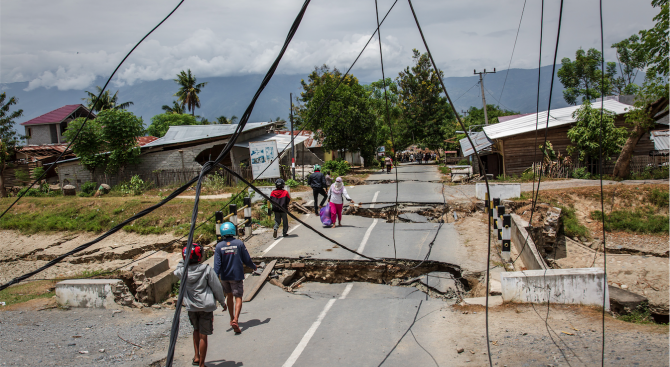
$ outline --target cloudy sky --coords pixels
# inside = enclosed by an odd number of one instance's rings
[[[0,82],[29,82],[28,89],[55,87],[62,90],[87,88],[100,76],[108,77],[127,51],[177,4],[179,0],[0,0]],[[299,0],[238,0],[232,1],[186,0],[179,10],[137,49],[120,69],[115,80],[117,86],[145,80],[172,79],[178,71],[189,68],[198,76],[225,76],[264,73],[276,55],[294,18],[303,3]],[[468,76],[475,69],[507,69],[524,0],[437,1],[433,0],[414,0],[413,4],[436,60],[447,76]],[[373,32],[376,24],[374,0],[346,0],[328,1],[316,0],[310,4],[305,17],[277,72],[285,74],[306,74],[316,65],[327,64],[345,70]],[[382,27],[382,41],[387,75],[393,76],[411,61],[412,48],[424,51],[407,2],[399,0]],[[558,57],[573,57],[577,48],[599,47],[598,1],[592,0],[565,0],[563,22]],[[657,9],[651,7],[649,0],[609,0],[605,2],[604,16],[606,59],[615,62],[615,55],[608,46],[652,25]],[[540,22],[540,0],[529,0],[527,4],[511,68],[533,68],[537,66]],[[559,0],[545,0],[545,32],[542,59],[543,66],[552,62],[558,18]],[[362,81],[380,78],[378,44],[375,37],[353,71]],[[384,13],[393,5],[393,0],[379,0],[380,13]]]

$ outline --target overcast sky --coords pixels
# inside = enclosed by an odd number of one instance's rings
[[[28,89],[56,87],[60,90],[89,88],[97,76],[107,77],[129,49],[177,4],[178,0],[0,0],[0,83],[29,81]],[[252,0],[246,1],[186,0],[179,10],[138,48],[120,69],[115,80],[117,86],[143,80],[172,79],[180,70],[189,68],[199,77],[264,73],[276,56],[289,28],[302,4],[301,0]],[[468,76],[475,69],[507,69],[524,0],[437,1],[433,0],[414,0],[413,4],[435,58],[446,76]],[[373,32],[376,25],[374,0],[314,0],[310,5],[300,27],[280,65],[279,74],[306,74],[316,65],[327,64],[345,70]],[[381,29],[386,75],[394,78],[400,70],[411,63],[412,48],[424,50],[407,2],[399,0]],[[563,22],[558,57],[573,57],[577,48],[599,47],[598,0],[564,0]],[[649,0],[607,0],[604,11],[605,53],[607,61],[616,61],[610,45],[643,29],[651,28],[657,9],[651,7]],[[536,68],[538,60],[540,19],[540,0],[529,0],[526,5],[512,68]],[[542,60],[543,66],[552,62],[558,18],[559,0],[545,0],[545,32]],[[352,70],[362,81],[372,81],[381,77],[377,38]],[[380,13],[384,13],[393,5],[393,0],[379,0]]]

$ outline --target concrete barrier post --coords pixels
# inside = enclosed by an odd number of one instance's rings
[[[511,257],[511,215],[504,213],[502,223],[502,249],[501,253],[502,257],[505,261],[509,261]]]
[[[252,214],[251,203],[251,198],[244,198],[243,204],[247,207],[244,210],[244,216],[245,224],[242,230],[242,235],[245,235],[246,229],[247,227],[251,227]]]

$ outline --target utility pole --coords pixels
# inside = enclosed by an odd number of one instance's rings
[[[485,124],[488,125],[488,120],[486,103],[485,96],[485,91],[482,74],[483,75],[490,73],[496,73],[495,67],[493,72],[487,72],[485,68],[483,72],[476,72],[476,69],[474,70],[474,74],[479,74],[480,83],[481,87],[481,91],[483,104],[483,107],[485,119]]]
[[[291,163],[292,171],[292,179],[295,180],[295,149],[294,142],[293,121],[293,114],[292,93],[290,93],[290,116],[291,131],[290,129],[291,137],[291,145],[292,165]]]

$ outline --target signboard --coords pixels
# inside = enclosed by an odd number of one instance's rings
[[[276,159],[278,154],[277,143],[274,139],[269,141],[251,142],[249,144],[252,172],[254,180],[256,179],[271,178],[280,178],[279,159]]]
[[[257,186],[258,189],[263,193],[269,197],[271,196],[271,192],[277,187],[273,186]],[[256,194],[252,196],[252,202],[256,202],[260,201],[265,200],[262,196],[256,193]],[[248,191],[250,195],[256,192],[251,188],[249,188]],[[290,189],[287,185],[283,188],[290,193]]]

